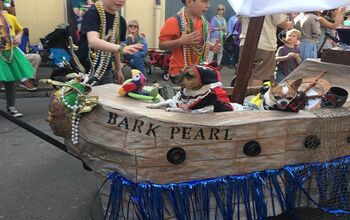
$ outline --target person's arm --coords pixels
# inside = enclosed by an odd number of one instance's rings
[[[143,44],[143,49],[144,50],[140,51],[139,52],[141,56],[145,56],[147,54],[148,50],[148,45],[146,40],[143,36],[141,39],[141,43]]]
[[[340,26],[343,22],[343,16],[337,16],[340,14],[337,14],[336,18],[335,16],[335,21],[334,23],[330,22],[326,19],[323,17],[319,17],[319,21],[321,26],[327,28],[331,29],[335,29]]]
[[[275,60],[277,61],[275,62],[279,62],[287,60],[292,58],[295,59],[296,63],[299,65],[301,62],[302,61],[300,55],[297,53],[289,52],[291,53],[286,54],[288,55],[282,56],[276,56]]]
[[[217,26],[216,17],[215,15],[210,21],[210,32],[213,32],[218,30]]]
[[[279,47],[276,53],[275,58],[276,62],[280,62],[285,60],[290,59],[291,55],[291,53],[286,54],[288,55],[283,55],[283,47]]]
[[[23,34],[23,30],[19,30],[21,31],[16,32],[16,36],[14,37],[13,42],[15,45],[19,45],[21,42],[21,41]]]
[[[126,46],[125,47],[121,45],[108,42],[99,38],[99,33],[94,31],[91,31],[87,33],[87,37],[90,47],[96,50],[99,50],[107,52],[116,53],[132,54],[138,52],[138,51],[143,49],[143,45],[141,44],[137,44]]]
[[[123,65],[121,61],[121,58],[120,53],[114,53],[114,58],[115,74],[115,83],[120,84],[122,84],[124,81],[124,76],[122,70]]]
[[[286,14],[274,14],[276,15],[272,15],[273,20],[276,25],[277,26],[283,29],[290,29],[294,28],[294,21],[288,21],[287,18]]]
[[[73,8],[73,10],[74,14],[78,17],[82,16],[82,14],[79,8]]]
[[[293,56],[298,66],[301,62],[302,62],[302,61],[301,57],[299,53],[293,53]]]
[[[21,41],[23,34],[23,28],[18,21],[16,17],[14,17],[14,21],[12,29],[13,28],[14,28],[15,34],[15,36],[13,42],[15,45],[19,45],[21,42]]]
[[[159,42],[159,48],[163,50],[170,50],[176,48],[182,47],[183,45],[187,45],[199,43],[200,42],[202,37],[201,36],[199,32],[193,32],[188,34],[184,32],[183,31],[180,38],[172,40],[162,41]]]

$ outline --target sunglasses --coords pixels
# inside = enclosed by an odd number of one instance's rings
[[[138,26],[136,25],[128,25],[128,27],[133,28],[138,28]]]
[[[218,10],[225,10],[223,8],[219,8]]]

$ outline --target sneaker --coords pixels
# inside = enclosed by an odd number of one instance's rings
[[[7,112],[14,117],[19,118],[17,117],[22,117],[23,115],[22,113],[18,112],[18,111],[14,106],[11,106],[7,107]]]
[[[20,80],[19,85],[19,86],[29,91],[36,91],[37,89],[34,85],[32,81],[31,80],[27,80],[22,82]]]
[[[5,87],[3,83],[1,81],[0,83],[0,91],[5,91]]]

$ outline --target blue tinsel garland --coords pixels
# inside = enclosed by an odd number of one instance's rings
[[[239,209],[244,209],[246,213],[245,219],[264,219],[268,214],[266,199],[264,193],[269,192],[272,206],[272,216],[280,214],[276,212],[277,208],[283,212],[292,212],[297,206],[296,201],[297,195],[301,193],[312,205],[328,213],[350,215],[349,178],[350,155],[329,162],[304,164],[287,166],[281,169],[260,171],[243,175],[221,177],[210,179],[177,183],[172,183],[163,185],[143,182],[139,183],[133,183],[115,172],[108,177],[111,182],[111,190],[106,212],[105,219],[120,219],[120,215],[125,219],[129,219],[129,214],[133,213],[137,219],[152,220],[160,220],[172,213],[180,220],[199,219],[210,219],[210,197],[214,198],[216,206],[215,211],[215,219],[241,219]],[[317,199],[310,194],[306,183],[312,180],[317,182]],[[123,198],[129,198],[128,205],[123,204]],[[283,179],[283,185],[278,181]],[[326,203],[333,200],[331,204]]]

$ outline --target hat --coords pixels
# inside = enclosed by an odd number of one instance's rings
[[[202,84],[207,85],[213,83],[219,82],[221,81],[220,72],[214,67],[210,65],[194,65],[194,69],[196,73],[197,74],[199,75],[202,82]]]

